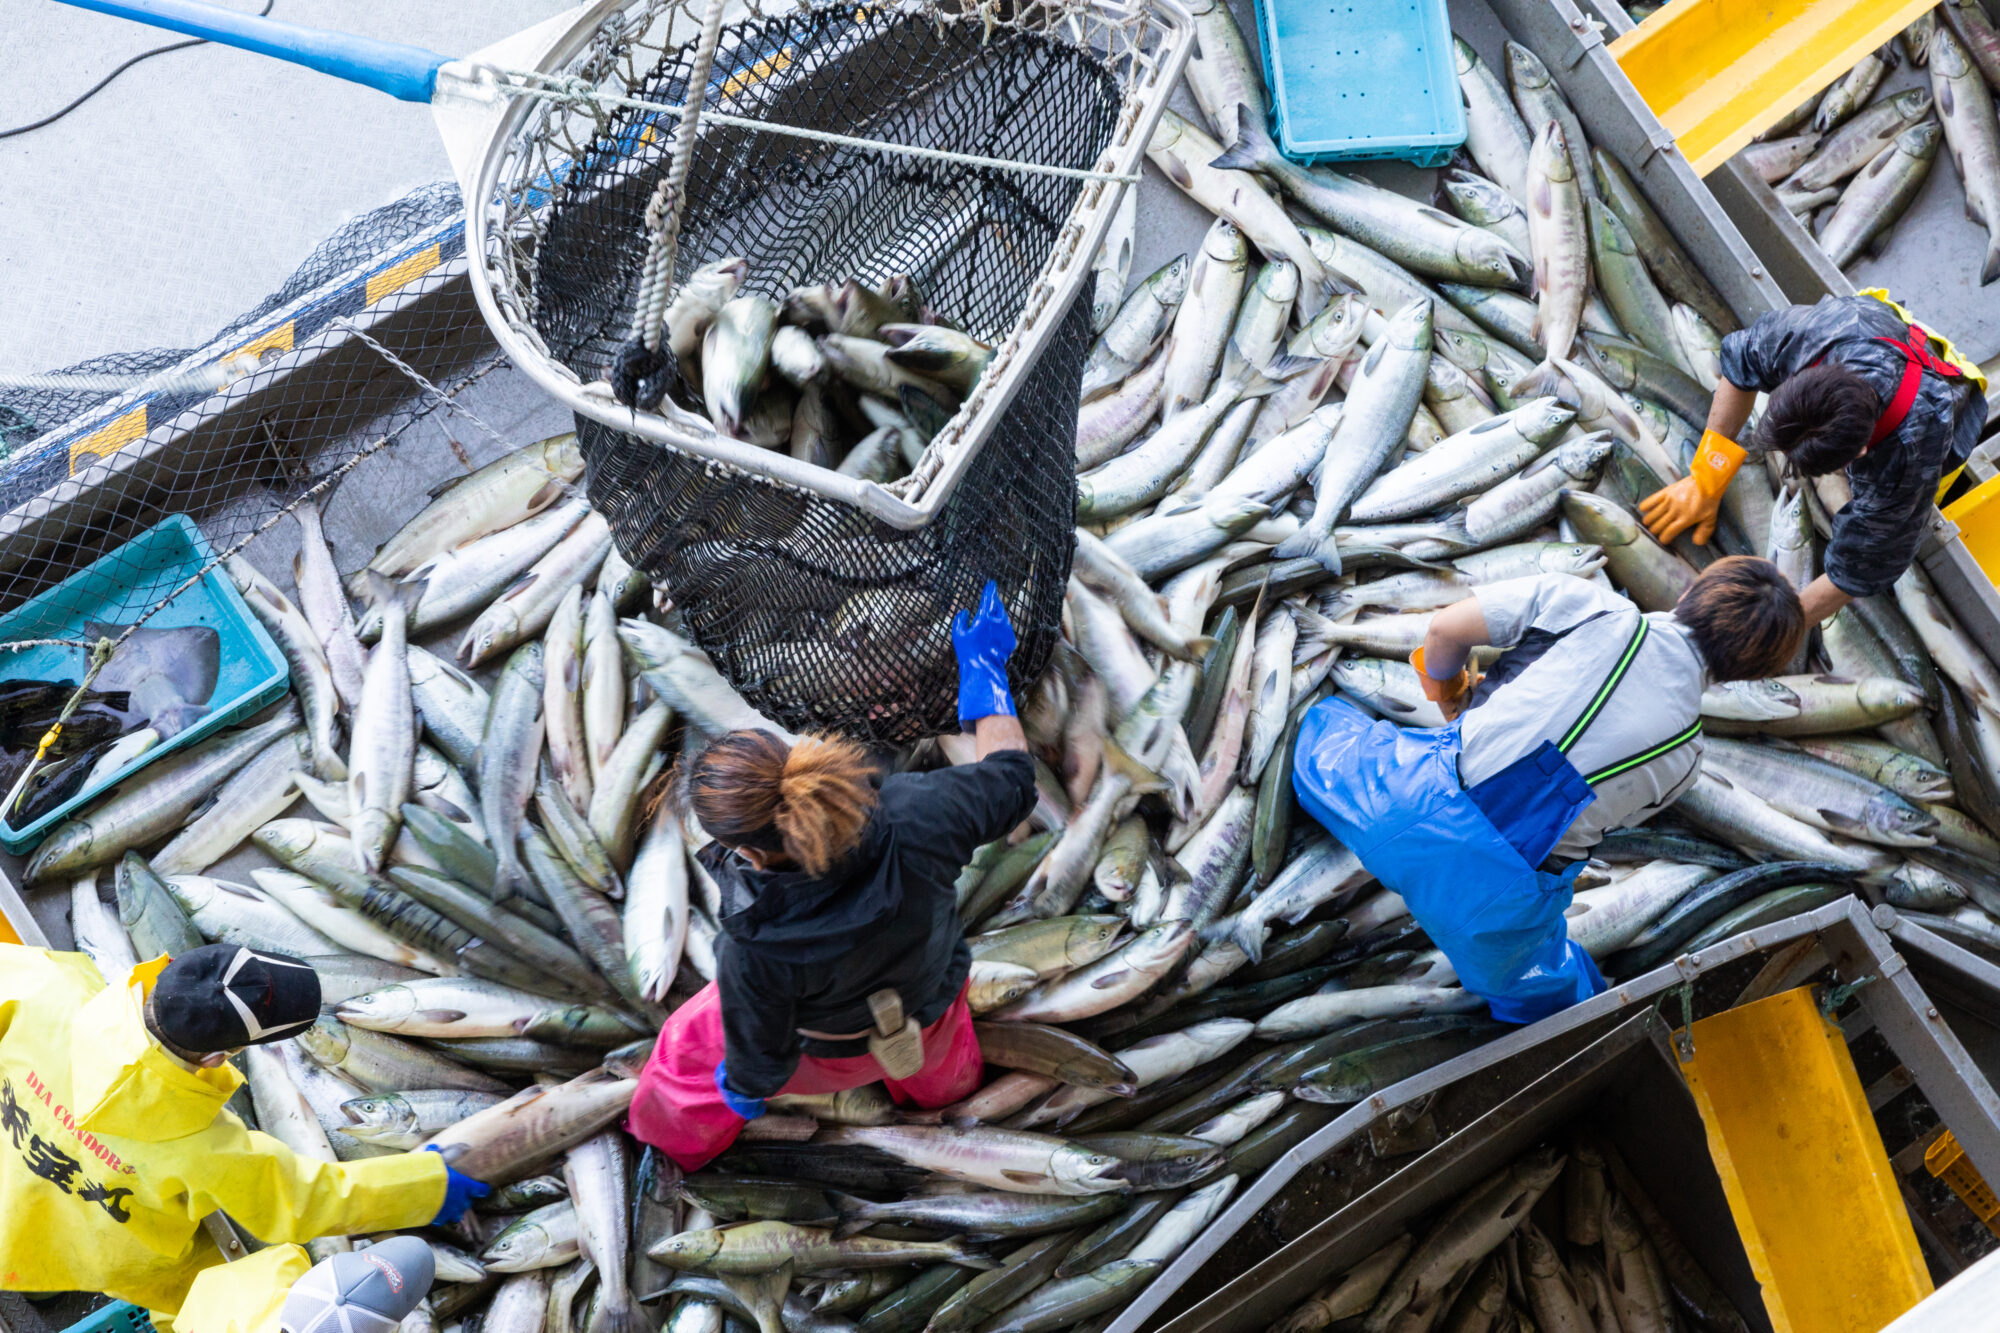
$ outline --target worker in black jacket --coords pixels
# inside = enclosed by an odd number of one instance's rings
[[[884,1080],[896,1101],[937,1109],[974,1092],[984,1069],[964,993],[971,960],[956,907],[955,882],[976,848],[1004,835],[1027,816],[1035,801],[1034,772],[1005,676],[1016,636],[991,582],[975,615],[961,612],[954,624],[961,724],[975,729],[977,763],[933,772],[896,774],[879,780],[860,746],[813,736],[789,743],[768,730],[734,731],[710,744],[682,778],[691,809],[715,840],[699,856],[723,892],[716,981],[672,1013],[641,1076],[627,1127],[688,1170],[698,1169],[726,1148],[774,1094],[826,1094]]]
[[[1807,478],[1845,471],[1853,498],[1835,514],[1822,574],[1800,592],[1808,623],[1822,622],[1850,600],[1888,590],[1914,559],[1932,508],[1975,448],[1988,415],[1984,376],[1944,339],[1924,329],[1880,291],[1769,312],[1721,341],[1721,376],[1690,474],[1642,501],[1640,513],[1656,537],[1667,542],[1689,528],[1700,545],[1712,535],[1722,494],[1747,453],[1736,441],[1761,391],[1769,394],[1755,443],[1781,452]]]

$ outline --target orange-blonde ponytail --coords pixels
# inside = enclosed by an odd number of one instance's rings
[[[769,731],[745,730],[728,733],[710,744],[691,765],[686,782],[687,797],[697,818],[711,835],[729,845],[783,854],[810,874],[823,874],[855,849],[877,798],[867,754],[859,745],[837,737],[805,736],[791,746]]]

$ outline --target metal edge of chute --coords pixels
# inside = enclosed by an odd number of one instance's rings
[[[1932,1006],[1917,1010],[1910,995],[1924,995],[1866,902],[1851,895],[1813,911],[1744,932],[1691,955],[1684,955],[1537,1023],[1519,1029],[1384,1090],[1348,1110],[1270,1165],[1123,1309],[1103,1333],[1135,1333],[1301,1170],[1365,1130],[1384,1114],[1556,1038],[1658,998],[1717,969],[1757,953],[1826,933],[1841,935],[1843,970],[1874,976],[1892,984],[1859,992],[1872,1013],[1909,1009],[1896,1026],[1906,1039],[1921,1032],[1941,1058],[1931,1061],[1897,1049],[1928,1096],[1946,1084],[1955,1084],[1954,1106],[1939,1108],[1976,1164],[2000,1177],[2000,1096]],[[1928,950],[1942,957],[1952,946],[1932,936],[1939,948]],[[1921,929],[1912,923],[1900,923],[1904,933]],[[1893,1000],[1872,994],[1883,989]]]

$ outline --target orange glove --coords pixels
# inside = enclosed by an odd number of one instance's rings
[[[1415,669],[1422,689],[1427,699],[1437,704],[1448,722],[1460,715],[1476,681],[1469,663],[1449,679],[1441,680],[1434,678],[1425,667],[1425,649],[1421,645],[1411,654],[1410,663]]]
[[[1704,546],[1713,534],[1721,497],[1747,455],[1741,446],[1714,431],[1705,431],[1690,466],[1690,475],[1641,500],[1640,516],[1653,535],[1664,544],[1692,527],[1694,543]]]

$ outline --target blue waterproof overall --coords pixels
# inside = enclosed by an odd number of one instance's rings
[[[1670,741],[1585,777],[1566,758],[1621,683],[1649,629],[1643,615],[1617,665],[1559,742],[1548,742],[1492,777],[1468,789],[1459,781],[1460,729],[1456,722],[1441,729],[1402,729],[1334,697],[1314,706],[1302,720],[1294,758],[1294,787],[1302,807],[1356,854],[1383,885],[1401,895],[1434,944],[1451,960],[1465,989],[1485,999],[1495,1019],[1531,1023],[1602,991],[1606,985],[1590,957],[1566,936],[1565,918],[1579,861],[1558,875],[1538,869],[1580,812],[1596,798],[1592,786],[1694,739],[1699,723]]]

